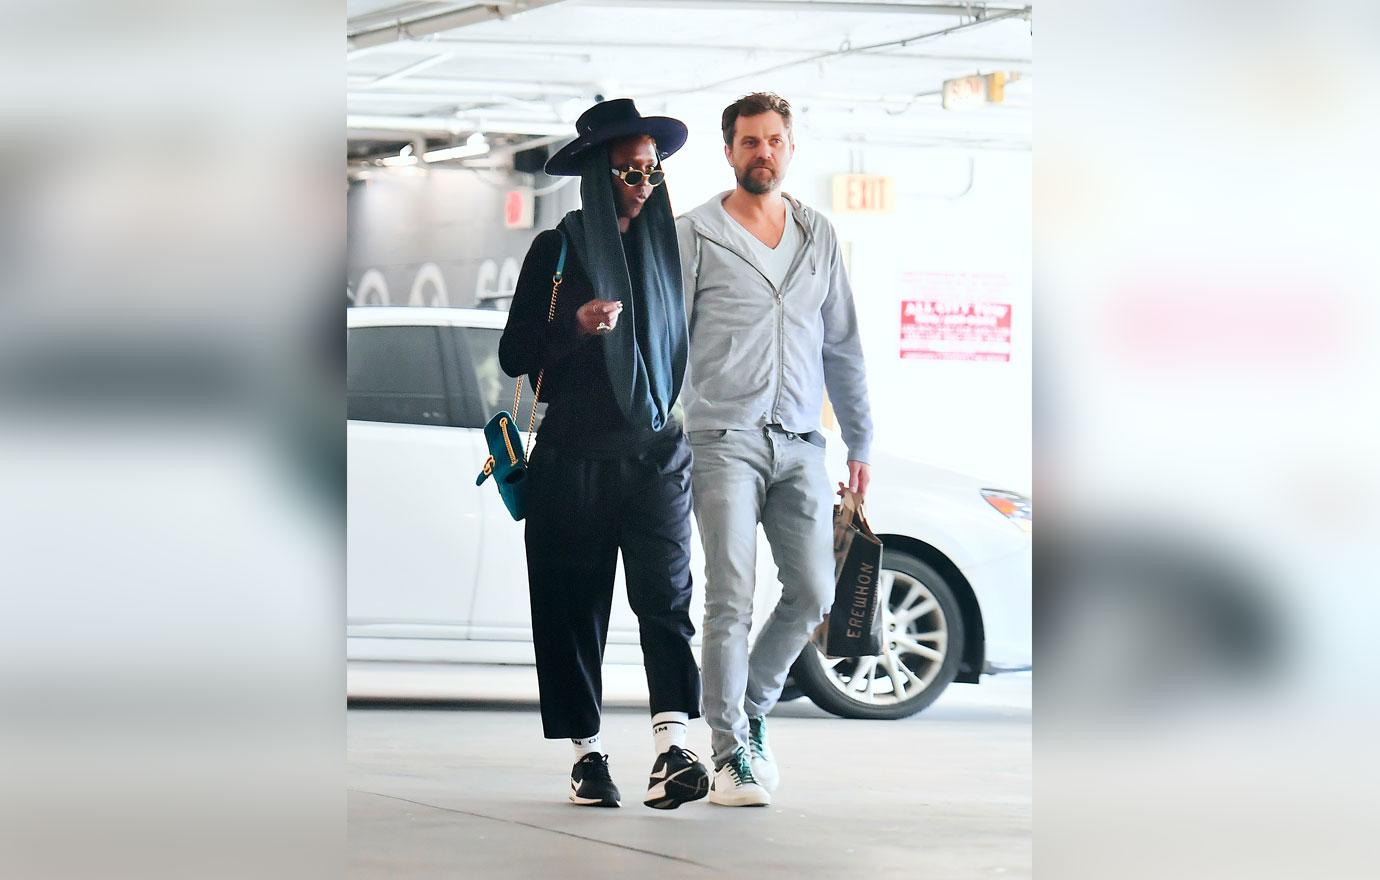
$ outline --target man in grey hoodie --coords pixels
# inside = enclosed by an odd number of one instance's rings
[[[729,806],[766,805],[780,773],[766,741],[765,716],[778,701],[789,668],[830,606],[833,594],[832,489],[825,467],[823,436],[819,433],[823,391],[827,387],[848,451],[848,487],[865,494],[872,429],[856,314],[835,231],[826,218],[779,190],[794,150],[789,103],[772,93],[753,93],[733,103],[722,114],[725,153],[738,184],[676,220],[690,338],[689,365],[684,384],[685,425],[694,456],[692,494],[706,559],[706,606],[702,666],[705,716],[711,728],[715,770],[709,800]],[[758,523],[766,533],[783,587],[782,597],[749,653]]]

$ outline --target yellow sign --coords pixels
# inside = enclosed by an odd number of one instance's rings
[[[973,75],[945,81],[942,86],[942,106],[946,109],[960,109],[985,104],[998,104],[1004,101],[1006,84],[1022,79],[1020,72],[1005,73],[1001,72]]]
[[[894,211],[894,190],[893,179],[888,176],[853,174],[835,174],[833,178],[833,210],[835,214],[850,213],[890,213]]]

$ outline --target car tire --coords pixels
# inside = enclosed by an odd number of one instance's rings
[[[961,608],[951,586],[933,567],[903,550],[887,549],[883,552],[881,586],[889,597],[883,616],[885,654],[870,658],[828,659],[810,642],[790,670],[795,684],[820,708],[844,718],[889,720],[909,717],[931,705],[955,678],[964,646],[964,629]]]

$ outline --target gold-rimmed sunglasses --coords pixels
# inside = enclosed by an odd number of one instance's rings
[[[620,179],[629,187],[635,187],[645,184],[655,187],[663,183],[666,176],[666,172],[659,167],[648,173],[638,169],[628,169],[622,170],[610,169],[612,174]]]

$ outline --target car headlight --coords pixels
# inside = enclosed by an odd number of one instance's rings
[[[1024,531],[1030,532],[1032,527],[1032,502],[1029,497],[1016,493],[998,490],[984,489],[980,491],[985,500],[996,510],[1007,518]]]

